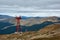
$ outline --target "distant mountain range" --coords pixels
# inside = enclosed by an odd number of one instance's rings
[[[20,24],[22,28],[22,31],[25,32],[25,30],[30,31],[36,31],[41,29],[49,25],[53,24],[60,23],[60,18],[58,17],[52,16],[54,17],[28,17],[22,16],[21,23]],[[0,34],[3,34],[6,33],[4,34],[9,33],[14,33],[16,30],[16,21],[15,17],[8,16],[6,15],[0,15],[2,17],[0,19],[4,19],[6,20],[0,20]],[[5,18],[6,18],[7,19],[5,19]],[[20,30],[19,29],[19,31],[20,31]]]
[[[0,19],[5,19],[5,18],[12,18],[12,16],[8,16],[8,15],[0,15]],[[27,17],[27,16],[21,16],[22,19],[32,18],[32,17]],[[35,18],[40,18],[40,17],[35,17]],[[41,18],[43,18],[41,17]],[[33,17],[34,18],[34,17]]]
[[[11,18],[12,18],[12,16],[4,15],[0,15],[0,19]]]

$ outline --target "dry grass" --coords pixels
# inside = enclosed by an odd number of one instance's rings
[[[32,39],[35,40],[60,40],[60,36],[55,36],[57,37],[48,38],[44,38]]]
[[[37,32],[40,32],[41,34],[53,31],[59,29],[60,29],[60,24],[51,24],[53,25],[49,25]]]

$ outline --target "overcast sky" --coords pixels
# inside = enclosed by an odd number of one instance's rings
[[[17,16],[17,15],[26,16],[34,16],[32,17],[39,16],[60,16],[60,0],[0,0],[0,16],[1,14],[4,15]]]

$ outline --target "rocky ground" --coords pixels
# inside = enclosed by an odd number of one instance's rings
[[[28,32],[24,33],[21,33],[23,34],[19,33],[9,34],[4,35],[0,35],[0,40],[60,40],[60,34],[59,36],[60,32],[59,34],[53,34],[55,35],[51,34],[50,35],[46,34],[42,34],[38,35],[40,34],[33,32]],[[35,33],[35,34],[34,35],[34,33]]]

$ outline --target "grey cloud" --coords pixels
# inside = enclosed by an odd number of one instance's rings
[[[31,6],[34,7],[34,6],[44,8],[44,7],[48,7],[50,5],[60,4],[60,0],[0,0],[0,5],[17,5],[27,7]]]
[[[40,11],[35,11],[35,10],[41,10],[41,9],[51,9],[52,11],[53,9],[59,9],[60,10],[60,0],[0,0],[0,12],[16,12],[16,13],[35,13]],[[31,11],[31,10],[25,10],[25,11],[23,10],[23,11],[22,10],[19,10],[21,7],[24,7],[22,8],[23,9],[23,8],[27,8],[27,7],[32,9],[35,9]],[[41,12],[41,11],[40,12]]]

